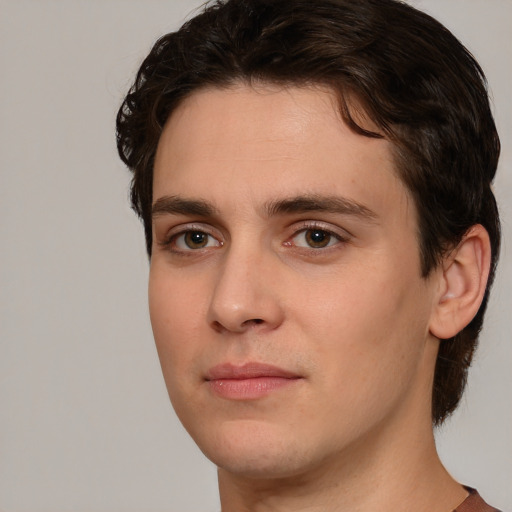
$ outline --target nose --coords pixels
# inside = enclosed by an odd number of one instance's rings
[[[278,291],[279,287],[278,264],[271,256],[264,258],[256,249],[244,248],[232,248],[226,255],[215,283],[210,303],[208,320],[213,329],[220,332],[242,333],[250,329],[256,329],[261,332],[277,328],[283,322],[284,314]]]

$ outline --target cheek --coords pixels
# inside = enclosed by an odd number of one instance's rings
[[[400,385],[396,376],[401,375],[400,380],[411,379],[420,362],[428,329],[429,312],[427,291],[419,275],[403,276],[388,270],[364,275],[354,272],[349,275],[339,276],[329,284],[325,282],[320,294],[310,295],[304,308],[296,313],[308,338],[317,340],[314,347],[318,362],[326,370],[319,375],[335,377],[325,385],[338,386],[348,399],[352,392],[356,395],[360,392],[369,396],[380,396],[380,391],[393,383]]]
[[[199,323],[204,315],[206,299],[208,295],[204,279],[198,278],[197,275],[188,276],[186,271],[180,269],[171,270],[162,262],[151,262],[148,291],[151,321],[153,326],[168,331],[183,328],[193,329],[195,324]]]
[[[204,318],[204,293],[196,287],[192,286],[187,280],[181,279],[164,270],[160,269],[152,264],[150,271],[148,295],[150,316],[153,333],[165,380],[170,386],[170,380],[178,381],[180,375],[190,370],[194,362],[194,355],[193,350],[196,343],[191,340],[201,339],[197,333]]]

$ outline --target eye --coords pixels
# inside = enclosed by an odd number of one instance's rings
[[[296,247],[304,247],[316,249],[320,249],[335,245],[341,241],[341,237],[323,229],[315,228],[308,228],[297,233],[291,240]]]
[[[194,250],[212,247],[219,247],[223,244],[211,235],[205,232],[197,230],[189,230],[174,236],[172,240],[172,243],[177,250]]]

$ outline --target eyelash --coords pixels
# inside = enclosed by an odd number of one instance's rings
[[[301,226],[295,230],[293,234],[284,244],[286,246],[293,246],[300,250],[308,251],[313,254],[318,254],[326,251],[332,249],[339,245],[349,241],[349,234],[343,235],[333,230],[321,223],[313,222],[306,222]],[[308,244],[303,246],[297,245],[292,241],[302,234],[305,235],[309,232],[315,232],[315,231],[327,234],[330,238],[325,246],[321,247],[313,247]],[[331,244],[332,238],[337,242]]]
[[[341,244],[348,242],[349,238],[348,233],[346,236],[336,232],[323,224],[315,222],[304,222],[299,226],[295,226],[293,233],[282,245],[286,247],[294,247],[299,250],[318,255],[332,249]],[[218,243],[212,247],[216,248],[221,247],[225,244],[201,225],[189,225],[176,232],[172,232],[162,241],[158,243],[162,248],[166,249],[175,254],[185,256],[190,256],[202,252],[202,249],[210,249],[212,246],[210,244],[213,239]],[[326,234],[329,238],[325,246],[319,247],[313,247],[308,245],[298,245],[292,241],[300,236],[315,231]],[[176,247],[177,241],[182,237],[193,234],[193,233],[202,234],[207,237],[206,245],[196,248],[187,247],[189,249]],[[331,243],[333,238],[336,243]],[[188,245],[184,240],[184,244]]]
[[[177,240],[181,237],[185,237],[189,234],[196,233],[206,235],[208,238],[207,244],[209,244],[211,240],[209,239],[217,240],[218,244],[217,247],[221,247],[224,243],[221,241],[202,226],[189,225],[176,232],[172,231],[164,240],[159,243],[162,248],[166,249],[175,254],[187,256],[192,255],[191,253],[198,252],[204,248],[208,248],[209,245],[195,249],[189,247],[188,249],[180,248],[176,247]]]

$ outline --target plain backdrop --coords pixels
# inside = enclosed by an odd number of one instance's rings
[[[127,205],[129,174],[117,158],[114,140],[114,116],[137,68],[157,37],[177,27],[200,2],[177,0],[0,0],[0,290],[1,296],[0,351],[0,509],[4,512],[212,512],[219,509],[215,469],[200,453],[179,424],[169,404],[152,339],[147,310],[146,285],[148,269],[141,227]],[[512,4],[509,0],[417,0],[413,3],[437,17],[461,38],[482,64],[489,80],[497,123],[502,136],[503,152],[495,188],[503,215],[504,244],[498,277],[468,389],[460,409],[438,434],[438,446],[448,469],[462,482],[476,487],[492,505],[512,510],[512,316],[512,171],[511,38]]]

